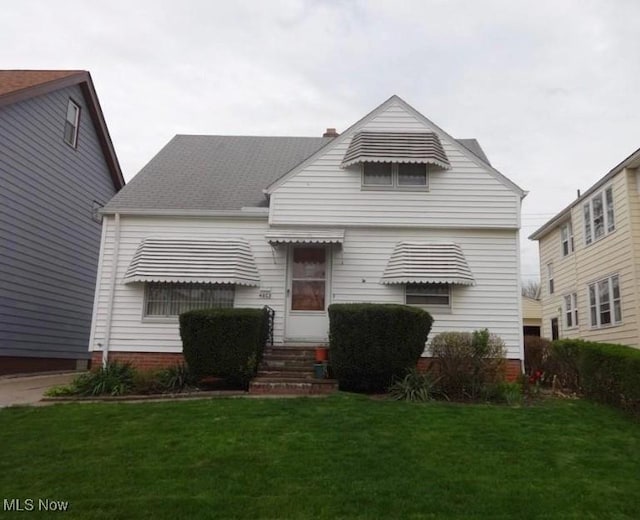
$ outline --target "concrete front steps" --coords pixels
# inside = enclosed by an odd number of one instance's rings
[[[249,393],[259,395],[309,395],[328,394],[337,391],[338,386],[337,381],[330,379],[318,379],[314,378],[315,346],[307,346],[288,345],[269,347],[265,350],[258,374],[250,383]]]

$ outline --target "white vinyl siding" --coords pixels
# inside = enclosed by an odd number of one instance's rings
[[[613,189],[611,186],[591,197],[589,201],[583,204],[583,208],[585,228],[585,245],[589,245],[615,230],[615,224],[613,194]]]
[[[442,145],[451,165],[450,170],[429,169],[428,190],[415,188],[401,190],[375,189],[363,189],[362,171],[359,165],[343,168],[341,164],[350,142],[350,135],[337,137],[335,144],[330,143],[325,152],[274,190],[270,200],[270,221],[272,225],[356,226],[454,228],[518,228],[520,204],[520,197],[495,177],[459,144],[442,137]],[[357,130],[408,132],[435,131],[399,105],[393,104]]]
[[[383,273],[398,240],[419,241],[455,241],[462,249],[474,277],[475,286],[453,286],[450,309],[441,312],[430,310],[435,320],[429,340],[442,331],[456,330],[469,332],[486,327],[504,339],[510,358],[522,358],[521,338],[520,297],[518,279],[518,233],[512,230],[423,230],[412,228],[374,229],[349,227],[345,229],[344,244],[331,249],[333,270],[327,296],[331,303],[366,302],[405,304],[405,286],[401,284],[386,285],[381,283]],[[123,216],[121,222],[121,236],[110,345],[111,351],[181,352],[181,343],[177,323],[156,323],[143,321],[144,283],[123,284],[122,279],[141,239],[147,236],[162,237],[202,238],[243,237],[250,243],[260,275],[261,287],[236,286],[234,307],[261,307],[267,304],[275,310],[275,342],[282,342],[284,335],[284,308],[286,285],[286,246],[271,247],[265,239],[266,221],[237,221],[208,218],[160,218]],[[95,331],[90,350],[99,350],[104,340],[110,278],[112,273],[114,226],[113,217],[107,217],[102,270],[98,286],[99,291]],[[271,299],[260,299],[260,290],[270,289]]]
[[[181,352],[182,347],[177,320],[160,320],[144,318],[145,283],[124,284],[123,279],[141,240],[146,237],[192,239],[205,239],[243,238],[248,241],[257,264],[260,277],[260,286],[234,286],[234,306],[259,308],[267,305],[275,309],[275,334],[281,338],[284,324],[285,275],[286,259],[283,248],[272,248],[265,239],[267,228],[266,220],[227,220],[208,218],[130,217],[122,216],[121,221],[121,237],[118,257],[110,340],[110,350],[150,352]],[[113,270],[114,236],[114,217],[105,217],[106,229],[101,273],[97,288],[98,294],[95,315],[95,331],[89,350],[99,350],[104,340],[107,320],[109,285]],[[260,298],[260,291],[270,296],[270,298]]]

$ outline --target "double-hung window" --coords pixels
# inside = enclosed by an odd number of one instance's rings
[[[577,293],[572,293],[564,297],[565,317],[565,324],[566,328],[578,327],[578,316],[577,297]]]
[[[77,147],[78,134],[80,115],[80,106],[69,98],[64,129],[64,141],[71,146],[75,148]]]
[[[547,266],[548,286],[549,294],[553,294],[555,289],[554,283],[554,279],[553,264],[549,263]]]
[[[184,312],[191,310],[216,308],[233,307],[234,297],[234,286],[223,284],[197,283],[147,283],[145,290],[144,317],[164,318],[177,316]]]
[[[571,220],[562,225],[560,229],[561,237],[561,242],[562,252],[563,256],[567,256],[574,252],[574,240],[572,227]]]
[[[589,283],[588,290],[589,298],[591,327],[598,327],[607,326],[619,323],[622,321],[619,279],[618,274],[590,284]]]
[[[426,164],[408,163],[368,162],[363,164],[362,183],[363,188],[387,189],[392,190],[403,190],[410,189],[424,190],[428,189],[428,169]]]
[[[590,200],[584,203],[583,207],[585,238],[585,245],[589,245],[593,242],[599,239],[615,230],[615,222],[613,196],[612,187],[609,187],[604,190],[591,197]]]

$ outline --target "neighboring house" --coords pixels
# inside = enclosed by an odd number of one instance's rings
[[[522,296],[522,314],[523,334],[526,336],[541,336],[542,318],[542,305],[540,300],[534,299],[526,296]]]
[[[576,338],[617,343],[640,347],[639,293],[640,281],[640,169],[640,151],[639,149],[613,169],[566,208],[531,235],[531,239],[539,241],[541,279],[542,277],[543,336],[550,338]]]
[[[8,373],[81,368],[87,364],[86,346],[89,338],[101,233],[101,217],[98,210],[123,186],[124,182],[90,75],[84,71],[26,71],[0,70],[0,196],[0,374]]]
[[[269,306],[275,310],[275,343],[295,345],[328,342],[328,304],[343,302],[376,302],[418,305],[430,311],[436,319],[431,336],[445,330],[471,331],[487,327],[505,340],[512,369],[518,372],[523,357],[520,300],[519,235],[521,200],[526,193],[491,166],[476,140],[456,140],[395,95],[338,136],[332,128],[321,138],[297,137],[175,136],[105,208],[99,279],[90,348],[94,362],[109,359],[127,360],[148,367],[179,361],[183,355],[176,315],[190,308],[218,306],[255,307]]]

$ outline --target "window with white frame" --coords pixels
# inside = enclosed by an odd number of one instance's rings
[[[407,284],[405,290],[405,300],[406,304],[445,307],[450,307],[451,298],[450,297],[450,285],[446,284],[432,283],[426,283],[422,284]]]
[[[549,294],[553,294],[555,289],[554,285],[554,281],[553,264],[549,263],[547,266],[548,286]]]
[[[577,297],[577,293],[572,293],[564,297],[565,317],[565,324],[566,328],[572,328],[578,326],[578,318]]]
[[[574,240],[571,220],[563,224],[560,229],[561,239],[562,252],[563,256],[567,256],[574,252]]]
[[[75,148],[77,146],[80,115],[80,106],[71,99],[69,99],[67,109],[64,130],[64,141],[71,146]]]
[[[614,208],[612,187],[609,187],[604,190],[591,197],[590,200],[584,203],[583,208],[585,236],[585,245],[589,245],[609,233],[615,230],[615,225]]]
[[[147,283],[145,289],[144,317],[174,317],[190,310],[216,308],[228,308],[233,307],[234,299],[234,286],[226,284],[194,283]]]
[[[622,322],[620,290],[618,274],[589,284],[588,289],[589,298],[591,327],[601,327],[616,324]]]
[[[428,169],[426,164],[408,163],[391,163],[365,162],[362,167],[362,187],[367,188],[394,189],[428,189]]]

